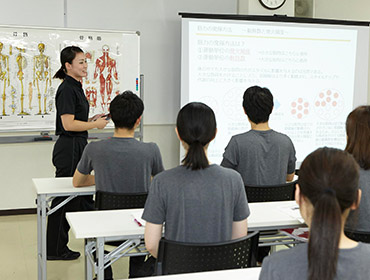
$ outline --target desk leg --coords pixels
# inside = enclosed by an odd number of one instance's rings
[[[36,199],[37,205],[37,255],[38,273],[38,280],[41,280],[42,278],[42,274],[41,276],[42,271],[41,256],[42,252],[41,243],[41,220],[41,199],[40,195],[37,195],[37,201]]]
[[[97,238],[97,253],[98,263],[97,276],[97,280],[104,280],[104,238]]]
[[[85,239],[85,246],[84,250],[85,256],[85,280],[92,280],[93,278],[93,269],[91,261],[89,258],[90,254],[91,243],[91,239]]]
[[[37,251],[38,271],[38,279],[41,280],[46,280],[47,274],[47,270],[46,265],[47,267],[46,258],[47,260],[46,253],[46,195],[38,195],[37,198],[37,247],[38,253]]]
[[[46,236],[46,223],[47,215],[46,211],[47,207],[46,196],[42,194],[41,199],[41,251],[42,271],[42,279],[45,280],[47,279],[47,263]]]

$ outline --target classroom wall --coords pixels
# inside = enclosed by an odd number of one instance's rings
[[[0,144],[0,189],[1,193],[0,200],[0,210],[26,208],[35,208],[35,195],[31,180],[32,177],[48,177],[53,176],[54,171],[51,163],[50,157],[53,143],[31,143],[27,144]],[[63,27],[63,1],[57,0],[34,0],[30,1],[24,0],[19,1],[2,1],[1,6],[1,10],[0,25],[39,26]],[[0,136],[12,136],[17,134],[4,134],[3,132]]]
[[[58,0],[30,0],[8,1],[0,1],[1,12],[0,23],[2,25],[36,26],[63,27],[63,23],[64,17],[63,13],[64,5],[64,1]]]
[[[345,1],[331,0],[315,0],[315,17],[318,18],[342,19],[347,20],[358,20],[369,21],[370,19],[369,8],[370,10],[370,2],[367,0]]]

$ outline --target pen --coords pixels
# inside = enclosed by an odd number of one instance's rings
[[[134,221],[141,227],[142,225],[135,217]]]

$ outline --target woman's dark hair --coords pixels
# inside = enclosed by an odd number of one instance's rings
[[[267,122],[272,111],[274,103],[273,102],[273,96],[268,88],[262,88],[258,86],[252,86],[247,89],[244,94],[243,99],[243,106],[244,110],[248,117],[252,122],[256,124],[263,123]]]
[[[340,238],[342,226],[342,213],[358,200],[358,191],[359,167],[352,155],[344,151],[337,149],[324,147],[316,150],[306,157],[301,166],[298,181],[301,195],[307,198],[312,204],[314,208],[310,228],[308,248],[308,280],[331,280],[335,278],[336,273]]]
[[[362,168],[366,170],[370,169],[370,106],[369,105],[365,106],[360,106],[355,109],[348,115],[346,123],[347,143],[345,150],[351,154],[352,154],[360,166]]]
[[[202,103],[192,102],[184,106],[179,112],[177,118],[177,130],[180,137],[189,147],[187,153],[182,162],[186,167],[195,170],[207,168],[209,164],[204,148],[215,136],[216,132],[216,121],[214,112],[210,107]]]
[[[115,124],[115,128],[123,128],[132,129],[134,126],[137,120],[143,113],[144,105],[141,99],[135,94],[131,91],[128,90],[120,94],[115,97],[110,104],[110,113],[112,120]]]
[[[53,77],[54,78],[62,79],[63,80],[66,76],[66,72],[65,63],[70,63],[71,65],[74,58],[75,58],[77,53],[83,53],[83,50],[80,48],[76,46],[67,46],[69,47],[65,47],[61,52],[60,57],[61,66],[59,70],[57,71]]]

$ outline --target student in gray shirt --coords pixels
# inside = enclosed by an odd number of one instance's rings
[[[301,214],[310,229],[308,244],[302,244],[290,249],[276,253],[264,259],[259,280],[287,279],[285,280],[296,279],[321,280],[346,279],[357,280],[368,279],[370,275],[369,261],[370,257],[370,244],[360,243],[354,241],[345,236],[343,228],[350,210],[358,207],[361,196],[361,191],[358,187],[359,173],[359,167],[352,155],[344,151],[327,147],[319,149],[308,155],[301,165],[296,194],[296,200],[300,207]]]
[[[347,118],[346,124],[347,144],[345,150],[354,156],[354,157],[360,166],[360,172],[359,187],[362,191],[362,196],[360,205],[358,209],[350,213],[347,223],[347,229],[352,231],[365,232],[370,234],[370,159],[370,105],[361,106],[352,111]]]
[[[115,126],[113,137],[109,139],[101,141],[89,143],[86,147],[77,168],[73,178],[73,185],[77,187],[92,185],[96,184],[96,190],[111,192],[126,193],[130,193],[147,192],[149,186],[151,181],[151,177],[164,170],[161,155],[158,146],[154,143],[146,143],[138,141],[134,137],[135,129],[139,126],[144,108],[142,100],[135,94],[130,91],[125,91],[114,98],[110,105],[110,114]],[[89,175],[93,169],[96,175]]]
[[[147,192],[151,181],[151,177],[164,170],[161,155],[158,146],[154,143],[144,143],[137,140],[134,137],[135,130],[140,123],[144,107],[142,100],[135,94],[129,91],[125,92],[116,96],[110,104],[110,114],[115,126],[113,137],[110,139],[97,142],[91,142],[86,147],[73,177],[73,186],[78,187],[92,185],[96,184],[96,190],[120,193],[136,193]],[[145,257],[132,257],[130,260],[130,278],[134,277],[138,272],[137,268],[141,266],[144,261]],[[111,278],[110,270],[106,270],[105,279]],[[89,175],[93,169],[96,175]]]
[[[246,90],[243,97],[243,107],[246,114],[251,125],[251,130],[241,134],[233,136],[227,146],[223,155],[222,166],[234,169],[241,174],[245,185],[273,185],[282,184],[288,181],[292,181],[294,177],[296,159],[294,146],[290,138],[286,135],[272,130],[269,126],[268,120],[273,108],[273,97],[269,89],[257,86],[253,86]]]
[[[156,258],[159,243],[162,233],[162,227],[165,222],[165,239],[184,242],[203,243],[226,241],[242,237],[247,235],[247,218],[249,214],[249,209],[241,176],[233,170],[224,168],[214,164],[209,164],[207,156],[207,146],[216,136],[216,122],[214,112],[206,105],[202,103],[189,103],[181,109],[178,115],[176,131],[181,142],[186,151],[186,155],[182,162],[182,165],[157,175],[152,181],[142,218],[147,221],[145,229],[145,245],[149,252]]]

